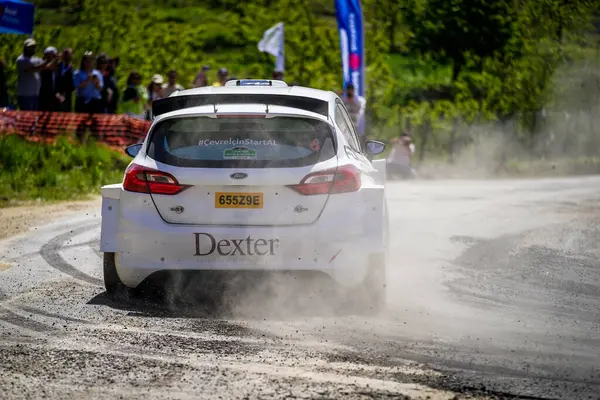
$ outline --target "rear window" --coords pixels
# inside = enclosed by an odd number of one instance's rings
[[[213,118],[196,116],[167,119],[156,124],[151,133],[148,151],[148,156],[159,162],[175,166],[187,167],[220,168],[259,168],[300,167],[314,164],[335,157],[336,151],[330,126],[322,121],[298,117],[248,118]]]

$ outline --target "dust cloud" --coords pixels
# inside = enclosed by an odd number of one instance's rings
[[[367,301],[360,292],[342,288],[325,274],[311,271],[282,272],[266,271],[214,271],[168,272],[163,276],[154,279],[155,283],[141,290],[136,297],[156,302],[172,314],[184,314],[190,316],[244,319],[295,320],[316,317],[335,317],[353,314],[375,316],[376,314],[359,306]]]
[[[597,150],[600,146],[600,136],[597,131],[600,121],[600,76],[597,59],[571,61],[558,69],[552,85],[552,94],[547,104],[538,111],[524,112],[504,121],[473,123],[458,121],[450,130],[444,131],[439,129],[428,133],[416,126],[413,133],[418,146],[427,140],[426,152],[421,160],[419,149],[415,155],[417,170],[420,178],[468,178],[485,179],[503,177],[551,177],[595,174],[600,173],[600,161]],[[447,125],[449,121],[440,121]]]

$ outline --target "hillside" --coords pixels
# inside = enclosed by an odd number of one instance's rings
[[[387,139],[405,129],[412,131],[421,150],[420,159],[427,153],[452,154],[475,141],[472,124],[495,120],[515,120],[520,128],[501,133],[522,145],[534,147],[547,132],[540,133],[537,115],[544,109],[580,108],[584,104],[589,115],[591,102],[582,100],[576,87],[583,88],[595,100],[598,76],[598,37],[593,22],[595,2],[559,0],[480,1],[456,0],[451,3],[444,0],[362,0],[367,42],[369,134]],[[269,77],[272,71],[274,58],[258,51],[257,44],[265,30],[279,21],[286,23],[286,81],[331,90],[339,90],[341,83],[339,41],[333,0],[134,0],[38,0],[35,34],[40,46],[73,47],[77,60],[86,49],[120,57],[119,80],[122,87],[129,71],[136,68],[148,82],[153,73],[165,74],[171,67],[179,71],[181,84],[188,85],[202,65],[211,64],[211,79],[216,79],[216,69],[225,65],[235,77]],[[23,36],[1,35],[0,55],[7,61],[9,88],[13,89],[16,78],[14,61],[21,51]],[[497,136],[496,128],[485,131]]]
[[[281,19],[276,13],[258,12],[257,1],[245,7],[247,15],[241,13],[225,1],[191,0],[91,1],[43,0],[34,2],[38,7],[34,37],[40,44],[40,50],[49,45],[53,45],[60,49],[66,46],[74,47],[77,60],[85,50],[103,51],[121,58],[120,77],[123,86],[127,72],[136,68],[147,81],[155,73],[165,74],[171,68],[177,69],[184,85],[189,84],[202,65],[207,64],[213,66],[211,78],[216,80],[216,70],[222,66],[227,67],[232,75],[240,77],[249,76],[258,77],[269,76],[274,62],[273,57],[259,52],[256,46],[264,31]],[[319,37],[317,47],[314,42],[302,41],[297,38],[308,33],[292,21],[299,19],[294,13],[286,13],[283,19],[287,24],[287,78],[315,86],[333,88],[339,85],[339,54],[333,2],[311,1],[310,6],[314,14],[313,37]],[[3,35],[0,52],[9,64],[9,73],[16,56],[20,53],[23,37]],[[323,67],[332,69],[332,74],[320,72]],[[328,50],[317,55],[314,47]],[[14,74],[10,74],[10,80],[14,79]]]

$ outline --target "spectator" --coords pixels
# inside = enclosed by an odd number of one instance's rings
[[[122,111],[126,114],[136,118],[143,119],[147,105],[148,95],[147,91],[141,86],[142,77],[137,71],[131,71],[127,80],[127,87],[123,93],[122,104]]]
[[[278,80],[283,81],[284,79],[284,75],[283,71],[277,70],[275,70],[272,75],[272,79],[274,80]]]
[[[109,106],[112,102],[113,98],[115,95],[116,83],[114,77],[110,77],[108,68],[109,64],[107,55],[104,53],[100,53],[96,60],[96,69],[102,74],[103,82],[103,87],[101,92],[102,98],[102,109],[103,113],[109,113]]]
[[[58,110],[58,102],[56,96],[56,76],[57,74],[56,63],[53,68],[47,68],[41,71],[40,72],[39,109],[41,111],[45,111],[50,112]],[[55,60],[58,56],[58,50],[54,47],[47,47],[44,52],[44,61],[48,63],[51,62],[55,63]]]
[[[202,87],[209,86],[209,83],[207,75],[206,75],[208,70],[210,70],[210,66],[208,65],[204,65],[201,70],[196,76],[194,82],[192,83],[192,87]]]
[[[167,83],[162,86],[163,95],[164,97],[168,97],[174,92],[180,90],[184,90],[183,86],[179,85],[177,82],[177,74],[175,70],[170,70],[167,75],[168,81]]]
[[[352,120],[354,124],[357,129],[357,132],[361,141],[361,146],[365,147],[364,146],[365,139],[364,134],[362,127],[362,121],[364,117],[365,107],[365,99],[355,93],[355,89],[353,83],[348,83],[346,88],[346,92],[343,98],[344,103]]]
[[[84,53],[81,61],[80,68],[74,73],[74,85],[77,91],[76,96],[75,111],[82,113],[103,113],[102,102],[103,76],[98,70],[94,69],[94,57],[93,53],[88,51]]]
[[[343,100],[346,107],[349,113],[351,118],[357,127],[358,125],[358,120],[360,116],[364,113],[364,109],[365,103],[363,98],[355,94],[355,89],[353,84],[349,83],[346,88],[346,92]]]
[[[112,114],[116,114],[118,110],[119,95],[119,91],[118,84],[116,78],[116,69],[119,63],[119,57],[113,58],[108,58],[108,62],[107,73],[105,77],[105,83],[112,91],[112,96],[108,102],[107,108],[108,113]]]
[[[38,110],[39,94],[41,81],[39,72],[44,69],[53,67],[50,61],[45,61],[34,55],[37,47],[37,43],[34,39],[30,38],[25,40],[23,53],[17,58],[16,62],[18,74],[17,91],[18,105],[21,110]]]
[[[214,85],[211,86],[224,86],[227,81],[229,80],[228,77],[229,76],[227,68],[220,68],[218,72],[218,81],[212,84]]]
[[[65,48],[62,53],[62,58],[57,67],[56,75],[55,95],[58,104],[57,109],[62,112],[72,112],[73,105],[72,96],[73,92],[75,89],[73,82],[73,73],[74,75],[72,60],[73,52],[71,48]]]
[[[9,107],[9,103],[10,103],[9,99],[5,73],[6,69],[6,64],[4,60],[0,59],[0,108]]]
[[[399,176],[406,178],[414,177],[414,173],[412,169],[412,159],[415,147],[410,136],[406,133],[402,133],[400,137],[392,140],[392,148],[386,160],[386,170],[389,178],[393,179]]]
[[[148,92],[149,101],[150,103],[155,100],[162,98],[162,86],[164,82],[163,77],[159,74],[153,74],[151,81],[147,88]]]
[[[152,79],[147,89],[148,91],[148,100],[146,112],[146,120],[151,120],[151,115],[150,113],[152,106],[153,101],[163,98],[162,86],[164,82],[163,77],[159,74],[154,74]]]

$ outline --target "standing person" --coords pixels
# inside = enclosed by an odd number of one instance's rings
[[[414,172],[412,169],[412,159],[415,147],[410,136],[406,133],[402,133],[401,137],[392,140],[392,149],[386,160],[386,169],[388,178],[395,178],[399,176],[406,178],[414,178]]]
[[[8,107],[10,102],[9,100],[8,91],[5,72],[7,66],[3,59],[0,59],[0,108]]]
[[[164,97],[168,97],[174,92],[180,90],[184,90],[183,86],[177,83],[177,73],[176,71],[172,69],[167,74],[168,81],[162,87],[162,92]]]
[[[50,61],[45,61],[34,55],[38,45],[34,39],[30,38],[25,40],[23,53],[17,58],[16,63],[18,73],[17,90],[17,99],[20,110],[29,110],[34,111],[38,109],[39,99],[39,94],[41,81],[39,72],[44,69],[53,67]]]
[[[284,79],[284,72],[279,70],[275,70],[272,75],[272,79],[274,80],[278,80],[283,81]]]
[[[140,74],[136,71],[131,71],[127,80],[127,87],[123,93],[122,104],[122,109],[125,114],[137,118],[142,119],[145,117],[145,113],[148,97],[148,92],[141,86],[142,79]]]
[[[106,112],[110,114],[116,114],[119,108],[119,85],[117,81],[116,73],[117,67],[119,64],[119,57],[107,57],[106,60],[107,63],[105,72],[103,75],[104,80],[104,84],[110,91],[110,96],[106,96]]]
[[[201,70],[202,71],[199,71],[195,78],[193,84],[192,82],[192,87],[202,87],[209,86],[209,82],[208,80],[207,73],[210,69],[210,65],[204,65]]]
[[[108,63],[106,73],[104,76],[104,82],[107,87],[111,89],[111,96],[108,96],[107,101],[107,112],[110,114],[116,114],[118,109],[119,95],[120,95],[119,91],[118,84],[116,77],[116,69],[118,65],[119,61],[118,57],[114,58],[108,58],[107,61]]]
[[[211,86],[224,86],[228,79],[229,74],[227,68],[220,68],[218,72],[218,81],[212,84],[214,85]]]
[[[58,111],[65,112],[72,112],[73,106],[72,95],[75,89],[73,82],[74,69],[72,63],[73,52],[71,48],[65,48],[62,53],[62,60],[58,63],[55,89],[56,93],[55,94],[58,104]]]
[[[159,74],[154,74],[152,79],[147,89],[148,93],[148,100],[146,110],[146,120],[151,120],[151,115],[152,103],[156,100],[163,98],[162,86],[164,82],[163,77]]]
[[[109,110],[114,98],[117,86],[114,77],[109,76],[109,61],[108,56],[104,53],[100,53],[96,60],[96,69],[102,74],[103,82],[103,87],[101,92],[102,98],[102,113],[110,113],[110,110]]]
[[[103,113],[102,102],[103,76],[98,70],[94,69],[94,56],[92,52],[88,51],[84,55],[81,60],[80,68],[75,73],[73,78],[76,91],[75,111],[81,113]]]
[[[57,111],[59,103],[56,97],[56,92],[57,70],[55,63],[52,68],[44,68],[40,73],[39,110],[48,112]],[[44,50],[44,62],[54,62],[58,55],[58,50],[54,47],[49,47]]]
[[[365,106],[366,102],[364,98],[356,94],[354,85],[351,83],[347,83],[345,95],[343,98],[344,103],[353,122],[354,123],[361,142],[361,147],[365,148],[364,147],[365,137],[364,133],[362,129],[362,121],[360,121],[364,118]]]

